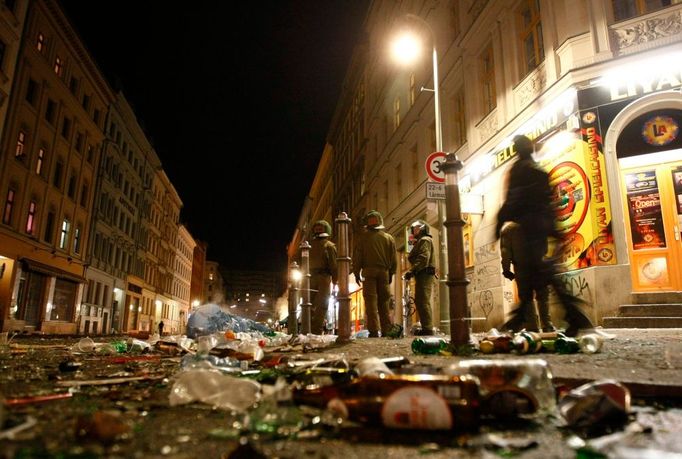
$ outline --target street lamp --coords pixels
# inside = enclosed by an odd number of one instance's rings
[[[438,214],[438,226],[440,231],[439,258],[439,264],[441,272],[441,279],[438,283],[440,303],[440,328],[446,332],[450,328],[450,318],[449,297],[446,284],[443,280],[447,278],[448,260],[447,239],[448,235],[445,226],[445,206],[443,201],[439,200],[437,204]],[[415,20],[421,24],[429,31],[432,44],[433,87],[434,99],[436,148],[437,152],[443,152],[441,111],[440,106],[438,61],[435,34],[428,22],[416,15],[406,13],[405,17]],[[404,64],[414,63],[421,55],[421,41],[413,31],[404,30],[395,37],[392,43],[391,49],[394,60]]]

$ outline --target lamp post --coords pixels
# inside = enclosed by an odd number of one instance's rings
[[[351,259],[349,255],[349,228],[351,220],[345,212],[341,212],[336,220],[338,231],[338,249],[337,258],[338,280],[338,291],[337,298],[339,307],[338,312],[338,336],[337,341],[341,342],[345,342],[349,341],[351,332],[349,283],[350,267]]]
[[[288,333],[294,336],[298,334],[298,330],[297,309],[299,301],[298,286],[301,279],[301,272],[296,262],[292,262],[290,266],[290,283],[288,307],[288,314],[287,327]]]
[[[309,334],[311,330],[311,308],[312,306],[311,301],[310,278],[309,252],[312,246],[307,241],[303,241],[299,247],[301,251],[301,264],[303,285],[302,289],[304,293],[304,301],[302,305],[301,322],[301,328],[300,332],[305,335]]]
[[[450,313],[448,287],[444,279],[448,278],[447,270],[449,266],[448,259],[448,234],[445,224],[445,203],[440,199],[437,203],[438,217],[438,227],[440,231],[439,258],[439,264],[441,272],[441,278],[438,283],[440,303],[440,328],[444,331],[450,330]],[[414,14],[406,14],[407,18],[415,20],[424,26],[429,31],[432,44],[433,90],[434,96],[435,129],[436,151],[443,152],[441,111],[440,106],[438,60],[435,33],[427,21]],[[403,32],[395,41],[393,47],[393,57],[404,62],[413,62],[419,55],[419,41],[412,32]]]

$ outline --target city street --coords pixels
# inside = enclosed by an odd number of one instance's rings
[[[334,424],[325,412],[261,402],[259,409],[248,408],[249,418],[201,402],[172,406],[168,398],[180,372],[181,348],[169,345],[153,347],[150,351],[109,354],[72,352],[82,337],[16,336],[0,355],[0,393],[4,396],[1,458],[50,457],[169,457],[177,458],[265,457],[297,458],[406,457],[496,457],[513,452],[520,458],[576,457],[574,431],[562,425],[559,414],[540,419],[483,424],[477,433],[388,430],[375,425]],[[618,442],[621,448],[633,457],[644,457],[644,451],[632,448],[649,448],[650,457],[679,457],[682,453],[682,413],[679,409],[682,398],[682,360],[679,343],[679,329],[611,329],[599,354],[490,355],[475,353],[472,358],[543,358],[550,364],[556,389],[562,393],[587,381],[611,378],[630,388],[633,399],[627,431]],[[416,355],[410,349],[412,338],[395,339],[357,339],[345,345],[333,345],[303,353],[301,346],[266,348],[262,365],[251,363],[248,369],[263,368],[266,362],[346,358],[352,365],[368,357],[407,357],[413,364],[402,368],[439,373],[461,357]],[[98,345],[125,340],[125,336],[93,338]],[[262,425],[290,426],[289,430],[267,431]]]

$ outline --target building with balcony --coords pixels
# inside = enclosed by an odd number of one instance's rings
[[[428,193],[427,157],[436,151],[437,130],[442,128],[443,150],[455,153],[465,164],[458,177],[465,223],[461,245],[467,270],[469,306],[474,328],[484,329],[501,324],[516,301],[514,286],[501,276],[499,245],[494,233],[497,213],[505,194],[504,177],[515,156],[511,139],[521,133],[535,141],[537,162],[550,173],[559,211],[560,228],[568,242],[558,256],[561,279],[574,294],[585,301],[587,314],[598,324],[624,303],[682,303],[682,234],[682,157],[678,132],[682,114],[682,76],[678,62],[682,48],[682,4],[676,1],[596,0],[484,0],[395,2],[390,0],[374,0],[364,23],[365,33],[351,61],[327,141],[333,147],[334,181],[333,214],[346,210],[356,223],[369,208],[383,213],[387,229],[397,240],[402,270],[408,269],[406,227],[419,217],[432,226],[436,248],[441,244],[438,198]],[[387,43],[400,29],[410,29],[424,40],[422,58],[411,67],[400,67],[390,59]],[[434,109],[434,72],[438,80],[442,123],[438,126]],[[440,302],[436,294],[433,320],[448,322],[437,306]],[[394,297],[399,298],[403,283],[398,275],[393,284]],[[437,72],[430,59],[434,48],[437,56]],[[439,263],[441,282],[446,276],[446,267]]]

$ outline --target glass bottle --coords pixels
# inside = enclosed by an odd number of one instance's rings
[[[469,374],[479,378],[479,388],[481,395],[481,415],[499,418],[507,418],[522,415],[542,414],[551,412],[556,407],[556,393],[552,381],[552,375],[549,365],[544,359],[534,358],[525,358],[521,359],[473,359],[463,360],[443,370],[446,374],[455,375]]]
[[[596,334],[588,334],[580,337],[579,341],[580,349],[583,353],[587,353],[590,354],[594,353],[598,353],[602,347],[603,341],[602,337]]]
[[[371,377],[359,377],[349,382],[325,386],[309,386],[295,387],[293,391],[293,399],[296,404],[316,406],[322,408],[326,407],[342,418],[373,425],[382,425],[389,428],[435,430],[474,430],[478,425],[480,400],[477,379],[468,375],[456,376],[422,374],[413,375],[387,375],[381,378]]]
[[[577,340],[573,338],[564,336],[559,336],[555,341],[554,347],[557,353],[562,354],[570,354],[579,352],[580,346]]]
[[[413,339],[411,346],[412,350],[415,354],[437,354],[442,351],[447,350],[448,343],[445,339],[437,337],[421,337]]]
[[[540,351],[542,347],[542,341],[541,337],[538,333],[532,332],[522,332],[515,335],[512,341],[513,346],[515,351],[520,354],[535,353]]]
[[[493,353],[506,353],[511,352],[514,348],[513,341],[513,337],[510,335],[498,335],[496,336],[486,336],[479,344],[479,350],[484,353],[488,354]]]

